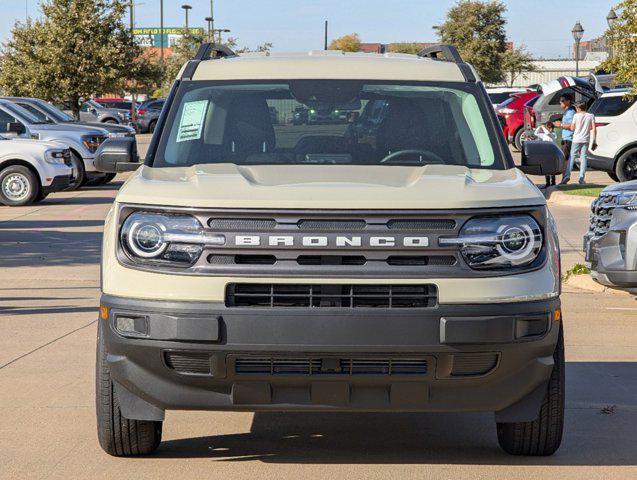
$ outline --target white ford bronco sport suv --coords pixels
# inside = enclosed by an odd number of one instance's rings
[[[500,446],[513,455],[550,455],[561,445],[564,409],[564,355],[560,300],[560,259],[555,225],[542,194],[514,164],[483,85],[452,46],[426,48],[418,55],[325,52],[237,56],[227,49],[204,43],[195,58],[184,66],[168,97],[143,165],[126,181],[106,219],[103,244],[101,301],[97,351],[97,420],[100,445],[115,456],[147,454],[159,447],[165,410],[424,412],[494,412]],[[525,142],[522,169],[541,176],[561,171],[564,160],[556,145],[546,142]],[[108,139],[97,152],[98,169],[115,172],[135,169],[137,155],[131,138]],[[332,121],[299,124],[292,119],[298,109],[337,112]]]

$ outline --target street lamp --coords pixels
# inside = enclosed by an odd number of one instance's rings
[[[222,43],[222,33],[229,33],[232,31],[228,29],[214,29],[213,32],[213,36],[215,32],[218,34],[218,44],[221,45]]]
[[[208,35],[208,41],[211,42],[213,41],[212,34],[212,26],[213,18],[209,16],[204,18],[208,25],[208,32],[207,37]]]
[[[614,40],[613,33],[613,26],[617,23],[618,17],[615,11],[611,7],[611,9],[606,17],[607,23],[609,27],[609,35],[606,40],[610,43],[609,48],[609,57],[612,58],[613,56],[613,38]]]
[[[192,6],[188,4],[184,4],[180,7],[185,10],[185,25],[186,31],[188,34],[189,30],[189,10],[192,9]]]
[[[580,22],[578,20],[572,30],[572,34],[574,39],[576,43],[575,55],[576,65],[576,77],[580,76],[579,75],[579,69],[580,43],[583,37],[584,30]]]

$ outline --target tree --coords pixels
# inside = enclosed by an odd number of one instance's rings
[[[79,117],[79,99],[114,91],[122,86],[136,68],[136,62],[142,50],[135,44],[122,20],[126,11],[125,0],[44,0],[41,5],[43,19],[14,25],[9,41],[2,47],[2,60],[0,66],[0,87],[6,94],[38,97],[53,101],[70,100],[74,115]]]
[[[353,33],[333,40],[329,46],[329,50],[338,50],[346,52],[356,52],[360,51],[361,47],[361,43],[359,35],[357,33]]]
[[[476,0],[459,0],[448,12],[445,22],[441,25],[434,27],[442,43],[456,45],[463,59],[474,66],[485,83],[497,83],[503,81],[503,54],[506,50],[505,15],[506,7],[503,3],[497,0],[483,2]]]
[[[395,53],[416,54],[420,52],[423,47],[416,43],[401,42],[399,43],[395,43],[390,45],[390,52]]]
[[[615,84],[633,84],[629,95],[637,95],[637,0],[623,0],[615,9],[618,15],[617,21],[605,34],[612,48],[612,55],[602,66],[605,70],[616,73]]]
[[[518,77],[522,76],[522,78],[526,79],[525,72],[532,72],[537,71],[537,68],[530,53],[526,49],[524,45],[518,48],[505,50],[502,56],[502,69],[506,76],[508,86],[513,87]]]

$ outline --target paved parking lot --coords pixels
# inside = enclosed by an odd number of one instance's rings
[[[96,443],[94,403],[94,372],[96,320],[99,295],[99,256],[102,221],[120,184],[120,178],[111,186],[53,195],[42,204],[21,208],[0,207],[0,425],[0,479],[55,478],[63,479],[218,478],[368,478],[473,478],[504,479],[523,478],[622,479],[637,478],[637,303],[633,297],[565,288],[563,299],[567,355],[567,417],[563,446],[554,457],[541,459],[509,457],[498,449],[492,414],[310,414],[169,412],[164,427],[164,442],[153,458],[117,459],[106,456]],[[559,226],[566,267],[581,260],[579,248],[588,217],[587,207],[551,206]]]

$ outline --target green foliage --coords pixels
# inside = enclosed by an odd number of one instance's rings
[[[397,43],[391,44],[390,49],[391,53],[396,53],[415,54],[419,53],[423,48],[416,43],[403,42]]]
[[[361,45],[361,41],[359,36],[356,32],[333,40],[330,44],[328,48],[331,50],[338,50],[346,52],[356,52],[360,51]]]
[[[614,82],[618,84],[631,83],[633,87],[630,92],[631,96],[637,94],[637,0],[625,0],[615,7],[618,18],[613,27],[608,30],[605,35],[612,48],[612,56],[601,66],[606,70],[618,74]]]
[[[458,49],[464,60],[473,65],[485,83],[498,83],[504,79],[503,64],[503,55],[506,49],[505,17],[506,5],[499,1],[460,0],[448,11],[446,21],[441,25],[434,27],[442,43],[455,45]]]
[[[576,263],[572,268],[565,272],[562,278],[564,282],[573,276],[581,275],[590,274],[590,269],[585,265],[580,263]]]
[[[597,198],[602,190],[606,187],[602,185],[588,184],[584,186],[577,184],[570,184],[561,186],[557,187],[557,189],[565,194],[570,195],[582,196],[591,197]]]
[[[44,0],[41,5],[43,19],[14,24],[10,39],[3,45],[0,69],[0,87],[6,95],[35,96],[52,101],[70,100],[77,117],[80,98],[119,90],[135,75],[144,75],[148,72],[135,64],[141,53],[140,47],[136,46],[122,20],[127,9],[123,0]]]
[[[502,56],[502,69],[507,78],[509,86],[514,86],[516,81],[523,73],[537,71],[537,68],[533,62],[533,56],[526,50],[525,46],[521,46],[521,47],[509,50],[505,50]]]

